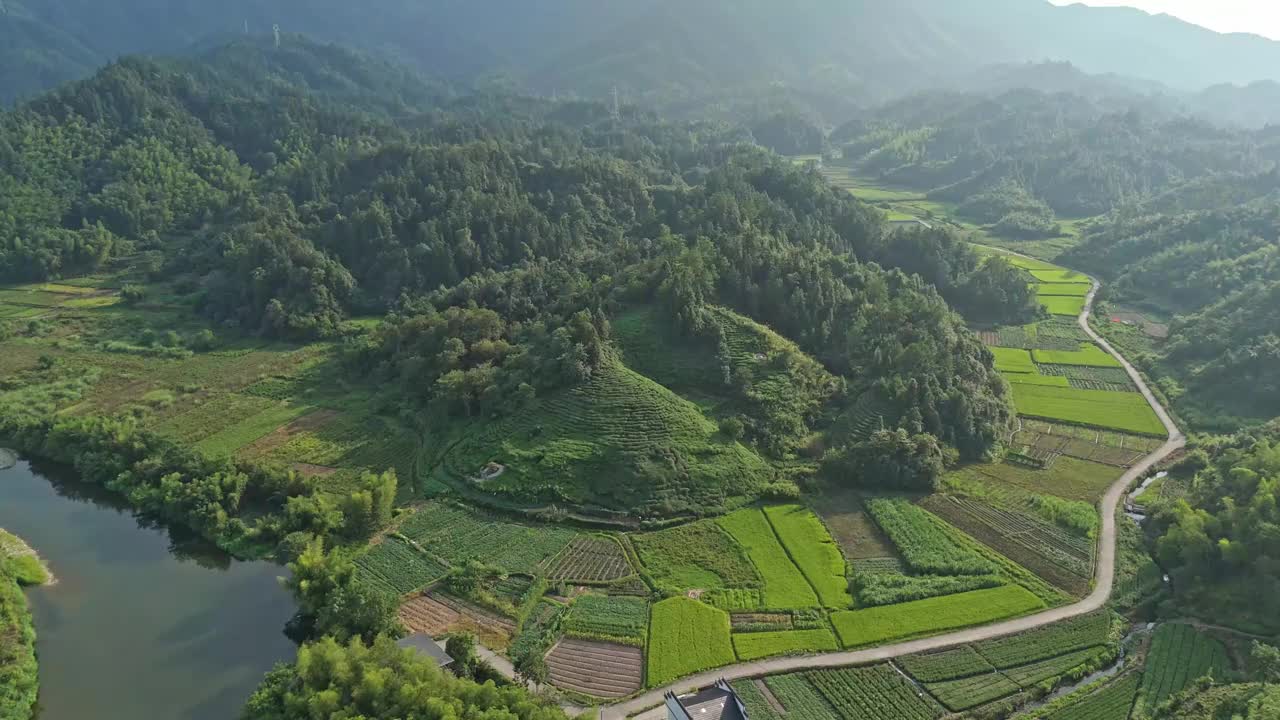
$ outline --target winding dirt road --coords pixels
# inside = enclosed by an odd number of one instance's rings
[[[1127,490],[1135,480],[1186,444],[1186,438],[1131,364],[1091,328],[1088,321],[1100,286],[1096,281],[1087,298],[1084,310],[1078,319],[1081,327],[1090,337],[1119,361],[1148,401],[1168,432],[1168,441],[1129,470],[1108,489],[1100,504],[1101,524],[1093,591],[1084,599],[1074,604],[999,623],[901,643],[860,650],[799,657],[784,657],[728,666],[689,677],[666,686],[651,690],[640,696],[602,709],[601,720],[619,720],[636,715],[643,720],[654,720],[667,717],[661,706],[666,692],[674,691],[678,694],[713,684],[718,679],[734,680],[790,671],[836,667],[881,661],[915,653],[940,649],[1018,633],[1089,613],[1105,606],[1113,590],[1117,534],[1116,517],[1119,506]]]

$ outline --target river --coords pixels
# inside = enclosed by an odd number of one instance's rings
[[[67,472],[21,462],[0,473],[0,526],[23,538],[46,560],[58,583],[27,591],[37,630],[41,688],[39,720],[233,720],[266,671],[279,661],[293,659],[296,649],[281,632],[294,610],[291,598],[276,580],[286,570],[266,562],[237,562],[205,544],[139,520],[113,496],[67,477]]]

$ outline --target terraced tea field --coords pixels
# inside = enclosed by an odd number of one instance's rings
[[[1225,679],[1230,664],[1225,647],[1217,639],[1198,631],[1191,625],[1168,623],[1159,626],[1154,633],[1134,712],[1150,711],[1178,692],[1189,686],[1202,676],[1210,675],[1217,679]]]

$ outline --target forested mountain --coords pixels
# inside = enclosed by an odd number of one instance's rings
[[[1199,426],[1229,429],[1243,422],[1274,417],[1280,405],[1280,208],[1280,186],[1274,172],[1251,180],[1254,193],[1269,185],[1270,192],[1253,201],[1198,212],[1117,217],[1096,225],[1067,257],[1077,266],[1093,270],[1109,280],[1108,297],[1121,301],[1152,304],[1177,316],[1171,327],[1171,340],[1141,361],[1160,374],[1168,374],[1177,382],[1165,384],[1166,392],[1176,399],[1185,394],[1181,408]],[[1241,186],[1229,183],[1228,197]]]
[[[657,324],[707,352],[752,409],[741,414],[747,442],[769,457],[840,450],[863,440],[841,418],[857,403],[873,403],[890,426],[932,435],[972,458],[997,446],[1012,416],[990,355],[948,307],[948,301],[975,321],[1025,321],[1041,312],[1024,280],[1002,260],[984,261],[949,231],[888,231],[882,215],[805,170],[743,142],[743,130],[717,123],[672,124],[630,113],[617,123],[604,105],[547,102],[497,94],[460,97],[366,58],[290,36],[287,49],[242,42],[183,61],[128,58],[0,117],[0,276],[9,281],[45,280],[95,271],[114,259],[127,259],[175,285],[205,317],[230,331],[296,340],[339,336],[350,316],[392,313],[393,322],[350,352],[351,372],[402,384],[406,411],[467,421],[507,417],[519,408],[629,377],[612,338],[612,322],[635,306],[658,308]],[[777,329],[839,379],[793,413],[753,399],[756,373],[726,361],[724,307]],[[524,500],[593,502],[664,513],[715,508],[727,495],[756,492],[774,476],[758,457],[726,477],[680,447],[659,447],[711,494],[659,502],[649,457],[636,461],[635,492],[594,488],[572,497],[538,495]],[[701,418],[687,428],[706,442]]]
[[[1068,93],[1049,94],[1020,88],[995,96],[972,94],[922,94],[866,112],[833,133],[831,141],[843,145],[846,157],[862,173],[892,183],[927,190],[932,198],[957,202],[968,201],[981,193],[1012,186],[1026,191],[1062,216],[1073,217],[1099,215],[1125,204],[1140,202],[1183,183],[1221,173],[1258,173],[1272,168],[1280,157],[1280,147],[1270,133],[1227,130],[1153,107],[1136,98],[1124,109],[1110,108]],[[1011,212],[1021,201],[1011,201]]]
[[[273,25],[377,52],[441,76],[465,81],[501,76],[527,90],[601,98],[617,85],[627,96],[677,109],[739,102],[781,84],[790,101],[840,122],[852,96],[863,105],[915,90],[950,85],[987,65],[1066,60],[1090,73],[1115,74],[1162,83],[1185,93],[1224,83],[1242,84],[1279,79],[1280,44],[1248,35],[1221,35],[1168,17],[1115,8],[1058,7],[1042,0],[987,0],[959,3],[943,0],[906,0],[889,4],[872,0],[803,0],[799,3],[650,0],[636,2],[556,0],[534,4],[499,0],[420,3],[403,0],[381,3],[376,13],[332,0],[288,0],[267,6],[246,0],[215,3],[134,0],[106,5],[78,0],[6,0],[0,19],[0,100],[24,97],[79,76],[120,55],[138,52],[178,52],[241,32],[266,33]]]

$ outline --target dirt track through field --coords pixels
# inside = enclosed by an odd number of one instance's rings
[[[800,657],[786,657],[739,664],[702,673],[650,691],[631,700],[604,708],[600,720],[620,720],[634,715],[645,720],[666,718],[665,708],[659,708],[666,692],[673,691],[678,694],[711,685],[719,679],[735,680],[791,671],[838,667],[887,660],[915,653],[942,649],[1022,632],[1086,614],[1105,606],[1113,590],[1117,536],[1116,515],[1125,494],[1132,483],[1162,461],[1185,446],[1186,438],[1131,364],[1091,328],[1088,322],[1099,286],[1095,281],[1086,299],[1085,308],[1078,319],[1081,328],[1097,343],[1119,361],[1158,416],[1168,433],[1167,441],[1131,468],[1109,488],[1101,502],[1101,522],[1098,557],[1095,569],[1095,588],[1086,598],[1075,604],[1016,619],[927,638],[861,650]]]

